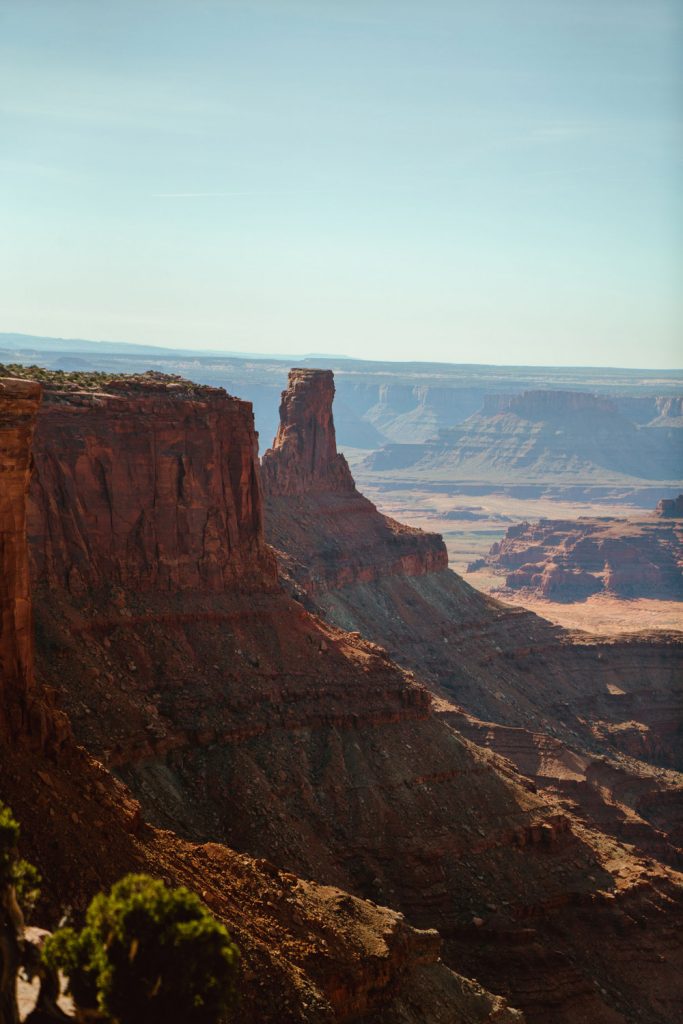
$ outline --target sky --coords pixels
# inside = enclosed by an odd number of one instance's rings
[[[0,0],[0,331],[266,353],[332,353],[374,359],[674,368],[683,366],[683,203],[682,198],[683,4],[675,0],[214,0]]]

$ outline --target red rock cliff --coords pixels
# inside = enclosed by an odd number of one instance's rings
[[[275,565],[263,537],[261,496],[257,468],[257,443],[251,406],[220,390],[147,375],[136,380],[106,381],[99,390],[79,390],[74,383],[48,385],[35,436],[35,471],[30,489],[29,530],[33,574],[36,582],[65,587],[76,594],[108,582],[139,590],[183,590],[197,588],[214,591],[237,586],[258,590],[275,584]]]
[[[266,501],[266,531],[268,539],[280,552],[287,552],[286,570],[310,592],[360,582],[368,582],[395,574],[420,575],[447,567],[447,553],[441,537],[405,526],[381,514],[370,501],[358,492],[344,455],[337,452],[332,407],[335,390],[332,371],[292,369],[280,408],[281,423],[272,448],[265,452],[262,463],[262,475]]]
[[[608,961],[595,972],[592,944],[576,931],[575,894],[591,906],[592,938],[602,938],[613,919],[611,907],[597,900],[612,876],[601,868],[606,856],[573,832],[556,806],[537,796],[506,766],[461,740],[424,690],[370,643],[326,626],[275,590],[264,594],[259,532],[244,517],[246,545],[234,547],[224,590],[203,573],[202,560],[172,561],[181,549],[172,530],[159,531],[157,505],[172,516],[174,503],[157,489],[156,479],[179,479],[154,463],[168,456],[162,444],[142,448],[148,406],[143,399],[156,390],[153,381],[122,384],[118,391],[129,403],[128,442],[117,444],[113,418],[100,419],[99,397],[109,406],[117,391],[110,380],[102,391],[56,388],[54,406],[66,406],[64,438],[46,432],[37,456],[45,497],[47,468],[69,466],[55,477],[61,525],[46,523],[36,534],[36,565],[42,574],[34,598],[41,625],[38,655],[44,675],[63,691],[79,741],[120,770],[158,822],[199,838],[222,839],[308,875],[392,902],[418,923],[443,925],[467,952],[494,950],[496,977],[506,957],[506,991],[513,992],[528,977],[533,1021],[614,1023],[618,1019],[597,992],[627,994],[629,1005],[651,999],[642,992],[667,992],[661,1016],[679,1011],[680,968],[672,946],[658,941],[654,970],[633,972],[636,949],[626,946],[626,967]],[[416,554],[415,531],[403,531],[353,492],[322,491],[274,497],[296,517],[323,569],[379,572]],[[150,523],[159,565],[149,561],[153,548],[125,523],[115,531],[111,524],[113,463],[137,463],[126,482],[128,508]],[[80,524],[96,587],[111,566],[121,584],[111,596],[79,594],[89,581],[76,563]],[[202,477],[207,460],[206,426],[200,415],[194,438],[188,433],[186,476]],[[663,911],[639,887],[633,913],[661,938]],[[268,894],[277,923],[302,920],[297,901],[292,919],[281,909],[290,895],[282,878]],[[165,429],[176,390],[161,381],[152,432]],[[108,452],[103,486],[88,489],[94,450]],[[393,977],[379,965],[379,978],[351,976],[347,987],[357,993]],[[187,855],[191,880],[205,878],[205,847]],[[329,997],[349,1021],[361,1008],[335,991]],[[394,1019],[439,1021],[418,998],[416,1014]],[[204,392],[185,387],[184,406],[201,405]],[[549,964],[538,960],[551,941],[564,951]],[[271,943],[293,948],[281,927]],[[479,641],[477,660],[490,654],[490,642]],[[527,690],[540,690],[535,677],[524,676]],[[189,410],[175,409],[173,423],[183,422]],[[215,877],[224,882],[226,865],[220,858]],[[82,401],[93,413],[75,421]],[[533,919],[538,929],[519,929],[518,922]],[[111,832],[104,824],[102,849],[109,847]],[[244,580],[250,580],[257,593],[242,594]],[[408,582],[439,582],[441,573]],[[318,964],[322,942],[306,961]],[[298,1020],[286,1008],[275,1019]],[[442,550],[440,539],[426,537],[436,552]],[[154,488],[141,486],[152,471]],[[518,969],[521,939],[526,960]]]
[[[280,425],[272,447],[263,455],[262,468],[265,488],[270,496],[299,495],[315,491],[354,492],[355,485],[345,457],[337,452],[332,407],[335,390],[333,372],[328,370],[292,369],[289,374],[288,387],[282,394],[280,409]]]
[[[28,381],[0,378],[0,599],[1,629],[0,642],[0,732],[15,734],[21,731],[33,687],[32,615],[26,530],[26,498],[31,470],[31,443],[41,396],[40,384]]]
[[[526,391],[513,395],[485,395],[482,412],[487,415],[493,415],[511,412],[525,419],[531,420],[552,418],[569,414],[616,413],[616,405],[613,400],[590,393],[539,389]]]

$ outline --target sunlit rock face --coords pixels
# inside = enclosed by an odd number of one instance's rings
[[[261,496],[256,461],[257,442],[250,405],[215,389],[151,376],[110,381],[101,391],[48,388],[37,426],[35,441],[35,469],[30,492],[29,529],[34,580],[80,592],[105,583],[156,591],[201,588],[217,592],[238,585],[262,587],[275,584],[274,562],[263,540]]]
[[[394,574],[419,575],[447,567],[447,553],[441,537],[405,526],[381,514],[371,502],[358,492],[344,456],[337,451],[332,407],[335,391],[332,371],[292,369],[280,408],[281,422],[272,448],[265,452],[262,462],[263,483],[266,502],[266,536],[275,548],[289,556],[288,568],[291,575],[308,589],[324,589],[356,582],[368,582]]]
[[[1,619],[0,648],[0,723],[3,732],[16,733],[21,730],[33,687],[32,611],[30,595],[29,563],[26,536],[26,500],[32,464],[32,441],[41,395],[40,385],[34,382],[0,377],[0,613]]]

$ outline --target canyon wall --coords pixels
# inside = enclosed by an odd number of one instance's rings
[[[40,387],[36,383],[2,378],[0,382],[0,611],[2,627],[0,645],[1,696],[3,708],[3,726],[6,731],[12,719],[28,701],[33,682],[32,617],[26,532],[26,496],[30,479],[32,439],[40,397]]]
[[[84,704],[91,716],[100,675],[94,664],[111,665],[109,632],[131,614],[126,602],[157,587],[164,596],[165,645],[175,633],[167,594],[199,589],[203,594],[259,592],[269,598],[273,589],[273,561],[263,544],[253,457],[254,437],[239,402],[238,430],[223,435],[225,397],[204,395],[191,407],[179,407],[174,394],[164,407],[160,382],[127,382],[123,404],[115,387],[84,395],[82,388],[52,389],[44,406],[38,449],[39,483],[34,484],[32,517],[39,632],[43,645],[50,612],[52,629],[49,654],[39,652],[37,679],[34,670],[26,512],[40,384],[4,378],[0,383],[0,591],[2,613],[0,699],[0,798],[11,806],[22,824],[22,851],[38,864],[44,881],[40,922],[59,919],[67,904],[81,913],[92,896],[128,871],[145,871],[201,891],[202,898],[238,941],[243,955],[239,1013],[244,1024],[315,1024],[357,1020],[373,1024],[441,1024],[444,1006],[458,1007],[476,1024],[523,1024],[523,1014],[508,1007],[504,999],[453,973],[440,961],[441,941],[435,931],[416,931],[399,914],[352,897],[338,889],[320,886],[215,843],[194,844],[146,825],[130,792],[84,749],[71,745],[59,753],[34,739],[33,706],[40,708],[48,678],[74,711],[72,681],[78,674]],[[233,525],[227,559],[206,573],[208,510],[216,499],[218,481],[224,486],[215,511],[223,545]],[[110,616],[95,659],[80,658],[83,649],[93,655],[87,628],[96,609]],[[117,727],[117,713],[110,706],[113,677],[106,673],[99,727],[102,736]],[[201,426],[228,440],[230,452],[220,451],[221,465],[212,464]],[[195,417],[193,445],[183,449],[183,472],[178,472],[177,432]],[[131,707],[145,697],[145,682],[131,694]],[[195,538],[179,537],[178,528],[189,523]],[[133,717],[119,725],[135,732]],[[176,521],[171,516],[174,492],[178,507]],[[157,422],[145,424],[151,406]],[[92,624],[96,636],[102,633],[102,621]],[[126,636],[120,650],[131,658]],[[91,591],[87,559],[93,559]],[[51,707],[48,724],[61,713]],[[160,564],[153,566],[155,544]]]
[[[306,991],[256,1020],[324,1020],[319,1001],[324,990],[329,1019],[440,1022],[435,991],[450,1005],[457,979],[437,972],[434,938],[409,936],[393,916],[374,915],[344,894],[314,892],[307,911],[294,872],[388,904],[415,925],[442,929],[448,963],[482,961],[490,988],[498,975],[513,1004],[518,990],[530,1022],[621,1024],[638,1013],[649,1024],[674,1016],[683,1004],[680,953],[666,923],[682,895],[677,876],[546,796],[511,760],[463,737],[446,696],[437,697],[372,641],[322,621],[305,609],[348,598],[348,615],[366,613],[369,628],[376,628],[381,600],[402,656],[413,641],[428,676],[440,672],[473,693],[480,688],[491,705],[532,717],[541,705],[552,728],[551,703],[565,698],[574,683],[566,679],[560,694],[541,695],[548,657],[527,618],[484,601],[446,570],[442,541],[387,521],[341,477],[324,409],[312,410],[317,444],[307,449],[306,433],[283,430],[282,451],[292,435],[281,491],[267,496],[266,515],[279,508],[283,574],[297,602],[281,591],[258,522],[256,476],[254,427],[238,415],[222,449],[215,437],[225,420],[206,389],[153,378],[142,381],[64,380],[49,391],[36,435],[31,511],[38,680],[59,690],[78,741],[129,784],[147,819],[186,838],[143,827],[124,852],[151,858],[168,877],[206,877],[208,898],[219,904],[221,879],[258,888],[272,874],[250,933],[290,980],[304,971]],[[644,920],[653,954],[635,973],[620,958],[596,960],[586,941],[582,915],[590,917],[593,942],[605,941],[620,920],[627,933],[620,945],[631,960],[640,956]],[[77,802],[74,813],[107,854],[108,821]],[[335,950],[348,949],[348,935],[363,965],[334,971]],[[497,676],[513,648],[520,660],[511,673],[516,689]],[[455,652],[445,668],[440,660],[444,627]],[[503,1008],[485,1000],[478,1019],[495,1019]],[[216,841],[230,843],[239,854],[215,853]],[[13,795],[32,814],[19,784]],[[307,549],[284,550],[293,537]],[[338,932],[332,925],[337,914],[348,924]],[[178,440],[178,423],[194,425]],[[80,827],[70,818],[69,842]],[[662,800],[651,813],[664,816]],[[235,401],[216,396],[222,408]]]
[[[189,383],[149,376],[110,381],[105,389],[97,390],[97,380],[87,389],[74,384],[47,387],[35,438],[35,470],[31,483],[28,527],[34,581],[78,593],[105,585],[119,585],[139,590],[172,591],[201,588],[209,591],[274,586],[277,579],[273,560],[263,541],[261,496],[256,465],[256,442],[250,406],[218,389],[196,388]]]
[[[447,564],[447,552],[441,538],[403,525],[379,513],[374,505],[358,492],[344,456],[337,452],[332,406],[335,392],[333,374],[329,371],[295,369],[290,372],[289,385],[280,406],[281,422],[272,448],[266,451],[262,460],[262,474],[266,505],[267,538],[282,555],[281,564],[287,577],[309,590],[340,586],[353,582],[366,582],[393,574],[419,575],[444,568]]]
[[[0,742],[29,744],[39,749],[47,745],[58,746],[68,738],[69,730],[65,718],[53,705],[52,694],[36,689],[34,674],[33,615],[26,529],[26,504],[33,461],[32,443],[41,396],[40,385],[31,381],[0,377]]]
[[[542,420],[577,414],[612,414],[616,412],[617,406],[614,400],[584,392],[575,392],[539,389],[526,391],[512,395],[489,395],[485,396],[481,412],[485,415],[497,415],[510,412],[522,418],[530,420]]]
[[[676,418],[677,399],[652,400],[648,412],[659,412],[658,418],[639,424],[622,412],[618,399],[581,392],[538,389],[514,395],[491,394],[485,397],[482,408],[458,425],[440,430],[437,436],[420,445],[389,445],[367,457],[362,470],[376,482],[425,489],[486,493],[486,488],[518,493],[576,496],[591,494],[600,499],[611,493],[650,495],[644,481],[661,481],[660,494],[677,486],[683,472],[681,420]]]

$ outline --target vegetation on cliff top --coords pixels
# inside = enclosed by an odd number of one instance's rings
[[[17,363],[7,364],[0,363],[0,377],[15,378],[39,382],[49,390],[72,391],[103,391],[109,389],[133,389],[141,387],[147,390],[165,390],[169,388],[185,393],[216,390],[181,377],[175,374],[166,374],[151,370],[136,374],[114,373],[102,371],[66,371],[41,367],[36,365],[26,366]]]

